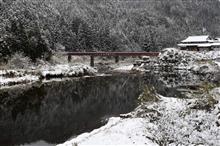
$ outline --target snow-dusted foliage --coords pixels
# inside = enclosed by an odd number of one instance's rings
[[[78,77],[88,75],[94,75],[96,72],[96,70],[86,65],[82,65],[78,64],[79,65],[62,65],[48,66],[44,66],[40,69],[30,70],[0,70],[0,86],[8,86],[12,85],[28,83],[32,82],[39,81],[42,79],[58,78],[63,77]]]
[[[220,101],[220,88],[217,88],[213,89],[210,93],[213,97],[215,99],[219,101]]]
[[[7,78],[0,76],[0,87],[3,86],[10,86],[18,84],[23,84],[32,82],[40,80],[39,79],[39,78],[38,76],[30,75],[25,75],[23,76],[11,78]]]
[[[47,66],[41,69],[40,73],[41,77],[45,78],[62,77],[74,77],[86,75],[91,75],[96,73],[96,70],[89,66],[81,64],[82,65],[71,65],[65,64],[67,65],[59,65],[51,66]]]
[[[155,142],[160,145],[169,145],[173,146],[178,145],[212,145],[217,146],[220,142],[220,119],[219,121],[220,115],[220,105],[217,100],[213,99],[212,96],[202,95],[201,99],[179,99],[175,98],[161,97],[159,102],[152,103],[145,106],[145,111],[154,111],[148,113],[146,117],[146,128],[150,133],[148,137]]]
[[[34,73],[30,71],[20,70],[0,70],[0,87],[3,86],[9,86],[19,84],[21,84],[33,82],[39,80],[39,77],[38,76],[33,74]]]
[[[7,67],[15,69],[18,69],[16,68],[21,69],[30,68],[31,66],[31,61],[29,57],[25,56],[23,55],[25,54],[20,53],[16,53],[8,60],[7,65]]]
[[[191,70],[196,72],[197,73],[204,73],[213,72],[217,72],[220,70],[218,64],[213,61],[220,58],[220,51],[201,52],[189,51],[184,51],[173,48],[167,48],[162,51],[159,57],[159,65],[162,67],[175,69],[182,70]]]
[[[213,62],[207,62],[205,63],[198,63],[191,66],[191,71],[192,71],[197,74],[205,74],[212,73],[216,73],[220,71],[220,67],[217,63]]]

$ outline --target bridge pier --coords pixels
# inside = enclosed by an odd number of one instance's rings
[[[119,56],[116,56],[115,59],[115,63],[119,63]]]
[[[90,66],[93,67],[94,67],[95,63],[94,65],[94,56],[90,56]]]
[[[68,62],[70,63],[72,59],[72,56],[70,55],[68,55]]]

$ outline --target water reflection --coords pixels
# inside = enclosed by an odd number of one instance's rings
[[[54,144],[48,144],[47,142],[43,141],[38,141],[38,142],[30,144],[25,144],[20,146],[54,146]]]
[[[184,97],[181,92],[177,90],[179,88],[195,86],[206,81],[213,81],[214,77],[204,77],[182,72],[160,72],[147,73],[143,75],[139,74],[135,75],[128,74],[124,74],[83,78],[73,79],[63,79],[59,81],[50,81],[46,83],[38,83],[31,85],[16,87],[9,89],[1,89],[0,92],[0,145],[7,146],[12,146],[26,144],[25,146],[46,145],[61,143],[76,135],[93,130],[105,124],[107,118],[132,111],[137,105],[137,99],[141,92],[144,85],[153,86],[159,94],[169,97]]]
[[[142,76],[136,75],[115,75],[111,76],[93,77],[77,79],[70,79],[58,81],[53,81],[42,84],[40,83],[7,89],[2,89],[0,92],[0,139],[0,145],[8,146],[13,145],[20,145],[35,142],[41,140],[54,144],[61,143],[67,140],[71,137],[85,132],[90,131],[103,125],[105,121],[105,118],[112,116],[117,116],[122,113],[126,113],[132,111],[137,105],[137,98],[140,94],[143,80]],[[46,144],[41,142],[31,144],[32,146],[38,144]]]

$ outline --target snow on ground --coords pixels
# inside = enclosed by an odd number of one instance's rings
[[[49,76],[52,77],[60,76],[67,77],[78,76],[87,75],[91,75],[96,73],[96,70],[89,66],[81,64],[73,65],[66,64],[64,65],[48,66],[42,68],[40,71],[41,76],[45,78]]]
[[[218,88],[216,88],[211,91],[211,95],[212,95],[214,99],[220,101],[220,87]]]
[[[39,80],[39,76],[32,74],[33,73],[32,71],[20,70],[0,70],[0,86],[9,86],[18,84],[22,84],[27,83],[34,82]]]
[[[166,48],[168,49],[164,49],[159,56],[159,58],[163,60],[163,59],[167,58],[168,59],[175,59],[179,58],[180,59],[188,59],[183,61],[205,60],[211,60],[209,59],[213,60],[218,59],[220,58],[220,51],[212,51],[202,52],[190,51],[186,51],[173,48]]]
[[[220,51],[211,51],[203,53],[206,57],[207,55],[207,58],[214,59],[212,60],[219,59],[220,59]]]
[[[215,62],[220,68],[220,62],[216,61]]]
[[[187,99],[180,99],[176,98],[164,97],[160,96],[160,101],[158,102],[150,103],[146,104],[144,108],[145,112],[150,111],[152,112],[147,112],[146,116],[148,120],[146,120],[146,129],[151,133],[146,136],[161,145],[168,145],[172,146],[181,145],[185,146],[188,145],[206,145],[219,146],[220,140],[220,104],[218,100],[212,98],[212,96],[217,96],[219,100],[220,91],[219,88],[211,90],[210,94],[201,94],[199,98]],[[151,122],[154,126],[150,125],[149,127],[149,119]]]
[[[158,95],[159,101],[155,102],[148,102],[144,103],[133,112],[128,114],[130,118],[111,118],[107,125],[88,133],[83,134],[63,144],[57,146],[68,146],[77,145],[81,146],[86,145],[147,145],[151,146],[158,145],[174,146],[179,145],[183,146],[192,145],[205,145],[219,146],[220,140],[220,102],[215,99],[219,99],[220,93],[220,88],[216,88],[207,93],[201,94],[198,98],[186,99],[182,99],[169,97],[165,97]],[[213,99],[214,96],[219,97]]]
[[[173,48],[167,48],[162,51],[159,56],[159,62],[160,66],[171,67],[181,70],[192,70],[197,69],[195,70],[200,70],[200,68],[205,69],[206,67],[206,72],[218,71],[220,70],[219,67],[217,69],[218,64],[216,64],[216,62],[219,58],[220,60],[220,51],[199,52],[193,51],[186,51],[180,50]]]
[[[22,75],[22,71],[20,70],[21,71],[17,70],[0,70],[0,76],[21,76]]]
[[[90,145],[140,145],[157,146],[157,145],[147,138],[145,136],[147,132],[144,127],[145,127],[145,123],[144,119],[140,118],[125,119],[117,118],[111,118],[108,123],[108,124],[100,128],[95,130],[90,133],[86,133],[79,136],[74,139],[67,142],[63,144],[57,145],[60,146],[71,146],[75,144],[79,146]]]
[[[121,66],[117,68],[116,68],[112,71],[120,71],[118,72],[131,71],[133,69],[134,65],[124,65],[126,66]]]
[[[39,79],[39,78],[38,76],[28,75],[24,75],[26,76],[18,77],[9,78],[1,77],[0,75],[0,86],[5,86],[10,85],[8,86],[18,84],[28,83],[36,81],[40,80]]]
[[[206,62],[208,63],[196,63],[190,66],[192,67],[189,69],[195,73],[200,74],[214,73],[216,73],[220,72],[220,66],[216,63],[214,62],[210,63]]]
[[[79,77],[87,75],[94,75],[96,72],[96,70],[91,67],[86,65],[80,64],[75,65],[63,64],[64,65],[46,66],[41,67],[43,68],[32,70],[0,70],[0,86],[9,86],[19,84],[31,83],[32,82],[39,81],[40,79],[49,78],[69,77]]]

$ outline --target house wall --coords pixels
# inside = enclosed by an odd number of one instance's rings
[[[214,48],[208,47],[198,47],[194,46],[196,47],[181,47],[180,50],[193,51],[210,51],[214,50]],[[216,49],[220,51],[220,48],[217,49],[216,47]]]
[[[199,51],[199,48],[197,47],[182,47],[179,49],[183,50],[190,51]]]
[[[201,51],[212,51],[214,49],[211,47],[201,47],[203,48],[198,48],[200,52]]]
[[[220,45],[219,47],[216,47],[212,50],[216,51],[220,51]]]

